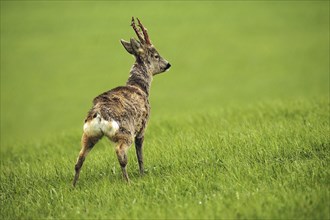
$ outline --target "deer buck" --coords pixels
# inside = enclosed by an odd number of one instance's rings
[[[132,54],[135,58],[135,62],[130,71],[130,75],[125,86],[120,86],[99,95],[93,101],[93,106],[88,113],[84,123],[81,143],[82,147],[75,165],[75,174],[73,182],[74,187],[79,177],[82,166],[87,155],[97,142],[105,135],[111,141],[115,143],[115,149],[119,163],[121,167],[123,178],[129,183],[129,179],[126,168],[128,161],[127,152],[131,145],[135,142],[136,153],[138,161],[140,174],[144,174],[143,155],[143,149],[144,135],[149,117],[150,113],[149,95],[151,83],[154,75],[164,72],[170,68],[169,62],[162,58],[153,45],[150,40],[146,29],[138,19],[138,27],[136,26],[134,17],[132,17],[131,25],[139,40],[131,38],[129,42],[122,40],[120,41],[128,53]]]

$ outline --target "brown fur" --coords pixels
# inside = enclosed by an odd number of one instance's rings
[[[130,76],[125,86],[120,86],[99,95],[93,101],[93,106],[90,110],[85,120],[87,124],[97,117],[100,120],[104,120],[108,122],[115,121],[119,126],[114,135],[109,136],[101,132],[96,133],[92,135],[84,133],[81,140],[82,148],[79,154],[75,168],[76,173],[73,182],[74,187],[78,179],[80,171],[84,161],[88,153],[98,141],[105,135],[116,144],[116,152],[119,163],[122,169],[123,176],[128,182],[129,180],[126,169],[127,161],[127,150],[135,141],[136,152],[139,164],[140,173],[143,174],[144,170],[143,165],[143,148],[144,134],[148,121],[150,113],[149,92],[153,75],[163,72],[169,68],[170,64],[158,54],[153,45],[146,43],[151,41],[149,40],[144,41],[139,35],[140,42],[132,38],[130,43],[122,40],[122,44],[129,53],[134,55],[136,60],[130,72]],[[142,30],[145,35],[146,30]]]

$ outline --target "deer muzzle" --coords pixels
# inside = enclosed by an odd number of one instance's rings
[[[165,68],[165,70],[168,70],[171,66],[170,62],[169,64],[168,62]]]

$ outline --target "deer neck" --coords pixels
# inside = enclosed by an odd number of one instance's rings
[[[147,69],[145,66],[138,63],[135,63],[132,67],[130,73],[130,75],[126,84],[127,85],[134,86],[139,88],[146,93],[147,96],[149,96],[149,92],[152,80],[152,75],[148,73]]]

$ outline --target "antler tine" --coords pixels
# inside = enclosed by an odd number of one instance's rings
[[[144,37],[145,40],[148,45],[152,45],[151,44],[147,31],[148,30],[144,28],[144,27],[138,18],[137,18],[139,25],[139,26],[141,29],[143,33]]]
[[[142,37],[140,32],[136,26],[135,23],[134,17],[132,17],[131,25],[139,39],[142,44],[144,41],[143,37]]]

